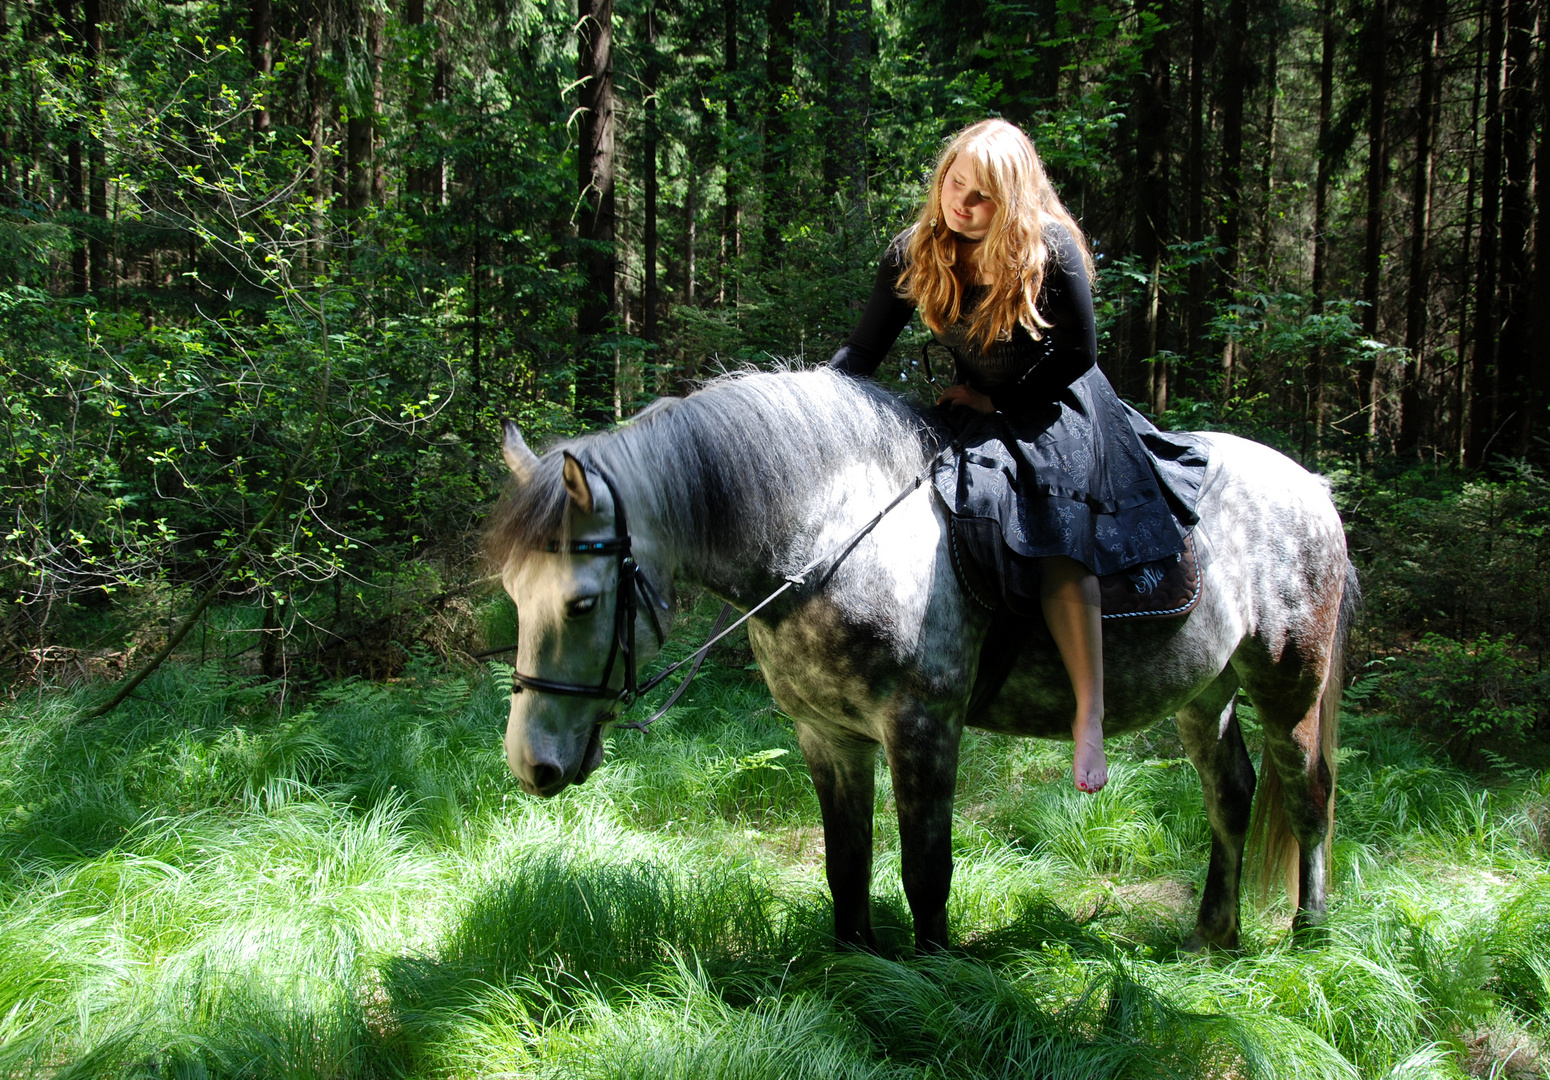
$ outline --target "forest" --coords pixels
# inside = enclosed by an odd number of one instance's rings
[[[1542,1077],[1550,1074],[1550,450],[1540,428],[1550,411],[1550,8],[1531,0],[726,0],[0,0],[0,1075],[23,1077]],[[912,956],[886,770],[878,782],[880,956],[832,951],[819,812],[789,719],[774,707],[744,638],[735,638],[652,733],[617,731],[594,780],[547,802],[521,795],[500,754],[516,613],[478,556],[480,526],[502,488],[501,419],[515,418],[533,446],[616,423],[725,371],[824,364],[853,325],[888,240],[911,222],[942,140],[986,115],[1021,125],[1094,249],[1100,363],[1122,397],[1166,429],[1229,431],[1267,443],[1329,480],[1366,597],[1349,656],[1330,923],[1317,940],[1293,940],[1279,881],[1244,911],[1244,948],[1230,955],[1181,952],[1210,844],[1197,781],[1170,724],[1115,742],[1110,788],[1084,801],[1066,789],[1069,749],[970,733],[958,787],[951,953]],[[935,398],[918,320],[877,375],[913,402]],[[686,656],[709,624],[711,597],[689,593],[667,659]]]
[[[19,672],[128,662],[203,601],[258,610],[261,668],[384,675],[401,662],[391,611],[431,574],[454,588],[480,507],[490,499],[498,418],[514,416],[536,440],[627,417],[650,399],[742,365],[824,362],[850,328],[886,240],[910,221],[939,141],[967,121],[998,113],[1028,130],[1097,255],[1101,363],[1121,394],[1169,428],[1229,428],[1263,439],[1330,475],[1533,482],[1550,382],[1550,329],[1550,238],[1536,185],[1550,85],[1537,78],[1543,44],[1533,5],[1306,6],[1288,3],[1041,5],[694,5],[621,7],[288,5],[107,6],[0,4],[5,388],[5,666]],[[1508,629],[1537,652],[1538,624],[1486,626],[1463,597],[1402,615],[1402,635],[1444,611],[1451,637]],[[919,328],[907,333],[885,378],[926,397]],[[113,649],[84,647],[71,628],[108,618],[134,630]]]

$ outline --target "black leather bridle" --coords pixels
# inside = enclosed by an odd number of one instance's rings
[[[604,473],[596,472],[610,492],[614,506],[615,537],[607,540],[551,541],[542,550],[553,553],[587,556],[618,556],[618,574],[615,592],[615,620],[609,652],[600,681],[593,685],[564,682],[524,674],[513,668],[513,695],[526,691],[608,700],[613,703],[603,723],[661,681],[661,675],[642,686],[637,683],[635,628],[639,602],[643,602],[659,647],[663,644],[665,637],[657,612],[659,606],[665,609],[666,603],[633,558],[624,505],[612,480]],[[615,665],[622,654],[625,680],[619,689],[611,685]]]

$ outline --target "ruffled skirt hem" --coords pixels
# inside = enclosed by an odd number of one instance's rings
[[[1011,569],[1013,564],[1057,554],[1072,557],[1100,576],[1178,555],[1183,549],[1183,532],[1197,520],[1194,511],[1208,458],[1205,443],[1189,435],[1162,432],[1120,400],[1096,366],[1073,383],[1057,401],[1015,420],[1000,413],[980,414],[964,408],[932,410],[931,418],[955,449],[942,456],[934,476],[935,489],[954,516],[972,522],[968,532],[985,540],[974,545],[1003,565],[1003,585],[1010,589],[1029,572]],[[994,551],[994,537],[1007,551]]]

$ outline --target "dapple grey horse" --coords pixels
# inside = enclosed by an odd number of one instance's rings
[[[936,449],[918,413],[873,383],[821,369],[724,376],[684,399],[664,399],[626,425],[566,442],[538,458],[508,421],[503,451],[514,482],[487,525],[486,548],[519,612],[518,671],[505,738],[507,763],[527,792],[550,797],[597,769],[627,664],[619,662],[621,643],[639,642],[631,661],[648,659],[671,628],[674,582],[693,581],[746,611],[816,557],[846,540],[924,470]],[[1209,433],[1210,462],[1199,500],[1195,540],[1203,589],[1199,604],[1185,617],[1104,625],[1105,733],[1121,734],[1172,715],[1201,782],[1213,841],[1192,945],[1234,947],[1238,940],[1240,879],[1257,779],[1234,710],[1240,688],[1256,705],[1265,743],[1259,801],[1271,858],[1296,869],[1296,927],[1315,924],[1325,910],[1342,648],[1358,594],[1340,520],[1322,481],[1262,444]],[[952,813],[960,740],[965,725],[1018,735],[1069,740],[1074,696],[1052,641],[1035,622],[1016,639],[1000,692],[975,691],[990,636],[1005,642],[1008,632],[965,594],[953,572],[945,510],[927,482],[912,491],[873,529],[749,621],[749,640],[777,704],[792,719],[821,804],[836,935],[841,943],[874,948],[869,899],[876,755],[881,748],[892,776],[900,829],[903,881],[920,949],[947,945]]]

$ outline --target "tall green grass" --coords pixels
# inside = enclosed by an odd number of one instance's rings
[[[1292,942],[1285,901],[1247,910],[1240,954],[1182,955],[1209,847],[1196,778],[1165,729],[1114,744],[1112,784],[1094,799],[1068,791],[1068,747],[969,734],[963,751],[951,920],[960,949],[942,957],[911,956],[889,783],[881,776],[875,894],[884,955],[837,954],[831,947],[817,806],[791,730],[752,673],[736,662],[708,670],[685,703],[649,733],[616,732],[604,767],[586,784],[545,803],[522,795],[506,773],[499,740],[507,703],[499,671],[453,674],[417,664],[401,684],[341,683],[283,711],[264,684],[200,667],[163,671],[109,719],[82,721],[84,697],[63,693],[15,701],[0,711],[0,1075],[11,1077],[1190,1077],[1542,1077],[1550,1028],[1550,777],[1518,770],[1488,784],[1433,755],[1393,718],[1356,715],[1347,725],[1331,918],[1316,940]]]

